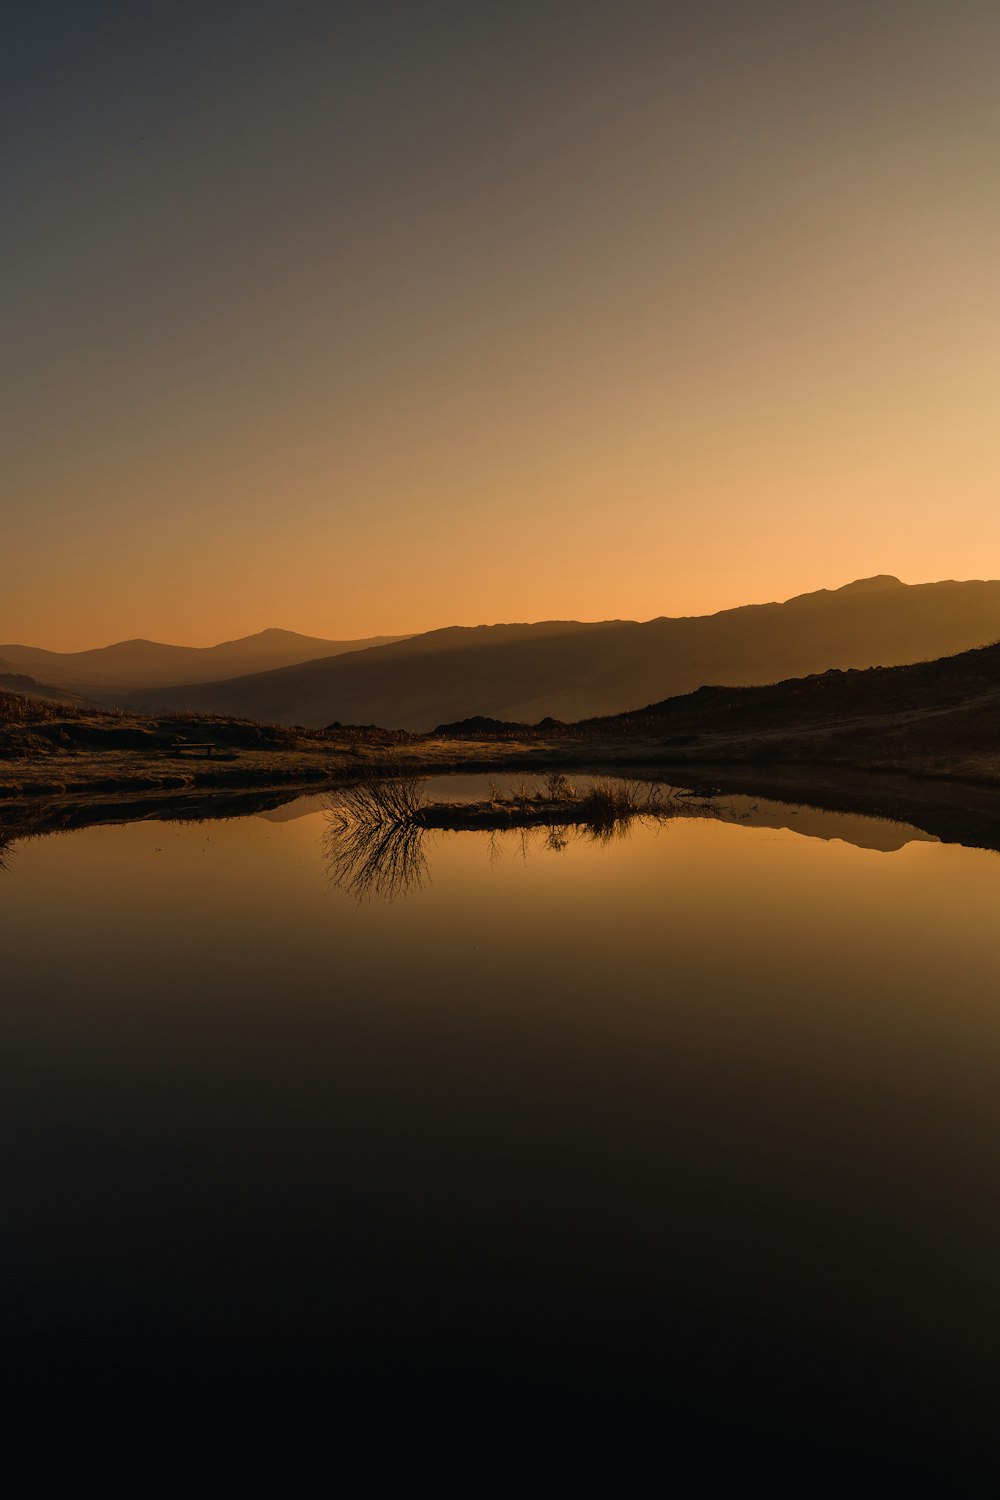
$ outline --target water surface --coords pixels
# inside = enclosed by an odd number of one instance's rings
[[[273,813],[217,822],[91,828],[17,843],[1,878],[5,1366],[21,1394],[37,1400],[152,1398],[193,1404],[314,1399],[380,1404],[617,1403],[668,1417],[686,1403],[731,1417],[756,1402],[776,1420],[851,1422],[860,1407],[901,1421],[914,1400],[987,1411],[998,1375],[1000,1224],[1000,859],[893,825],[733,799],[724,818],[687,817],[610,842],[456,833],[430,835],[424,883],[396,902],[359,901],[328,879],[323,806],[307,799]]]

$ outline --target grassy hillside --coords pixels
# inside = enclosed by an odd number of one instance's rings
[[[129,695],[127,707],[148,711],[196,709],[319,726],[335,721],[371,722],[418,731],[475,715],[529,722],[548,716],[570,721],[619,711],[720,681],[741,685],[776,681],[827,669],[892,665],[972,648],[1000,635],[1000,582],[951,582],[912,586],[882,577],[773,604],[750,606],[705,617],[593,623],[565,622],[442,630],[366,651],[225,681]]]
[[[59,702],[0,690],[0,797],[93,796],[99,793],[172,792],[182,790],[322,784],[398,748],[408,735],[359,725],[328,732],[290,728],[214,715],[174,714],[152,717]]]
[[[844,763],[879,765],[910,764],[945,774],[968,774],[976,766],[1000,759],[1000,642],[947,658],[897,667],[828,672],[754,688],[708,687],[627,713],[574,726],[575,732],[599,737],[624,735],[639,740],[656,740],[663,758]]]
[[[177,747],[183,752],[187,745],[210,745],[221,758],[229,751],[265,749],[293,751],[318,745],[365,743],[391,745],[410,738],[398,731],[384,731],[375,726],[349,726],[330,732],[288,727],[212,714],[176,713],[152,717],[86,705],[58,701],[0,689],[0,760],[92,751],[138,751],[161,752]]]

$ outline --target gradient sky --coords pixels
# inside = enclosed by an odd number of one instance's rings
[[[892,571],[908,581],[1000,575],[1000,194],[1000,7],[992,0],[779,0],[337,4],[6,0],[0,63],[2,233],[0,323],[3,580],[0,639],[73,650],[136,634],[198,645],[276,625],[336,638],[506,620],[694,614]]]

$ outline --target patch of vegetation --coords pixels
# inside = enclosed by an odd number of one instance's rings
[[[209,743],[221,750],[283,750],[322,747],[334,743],[383,748],[414,738],[405,732],[381,730],[375,727],[310,729],[194,711],[175,711],[152,717],[131,713],[121,708],[77,707],[17,693],[0,691],[0,755],[7,757],[65,753],[83,749],[165,751],[187,740]]]
[[[484,801],[460,803],[429,802],[425,796],[425,781],[397,771],[394,775],[371,777],[328,798],[324,851],[332,883],[360,898],[393,899],[425,883],[428,870],[422,837],[431,830],[470,831],[543,830],[550,850],[564,850],[571,834],[606,842],[624,836],[636,820],[663,820],[698,811],[709,817],[718,813],[710,798],[691,799],[654,783],[610,777],[599,778],[579,791],[562,771],[550,772],[538,786],[502,790],[494,784]]]

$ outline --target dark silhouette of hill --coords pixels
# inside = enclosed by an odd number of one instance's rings
[[[895,667],[828,671],[761,686],[709,686],[620,714],[567,723],[545,720],[535,725],[475,717],[436,726],[434,736],[461,742],[488,740],[555,742],[583,756],[586,743],[632,746],[639,762],[655,759],[666,766],[743,764],[761,767],[772,763],[890,769],[996,781],[1000,757],[1000,641],[954,656]]]
[[[47,682],[93,694],[111,691],[165,686],[176,683],[194,683],[274,669],[317,658],[325,658],[390,642],[400,637],[381,636],[353,641],[337,641],[315,638],[279,629],[268,629],[253,635],[205,648],[176,646],[137,638],[81,652],[63,653],[19,645],[0,646],[0,654],[12,672],[41,673]]]
[[[758,687],[707,687],[623,714],[590,720],[566,729],[571,734],[655,739],[665,760],[784,762],[912,767],[945,775],[974,775],[976,761],[995,762],[1000,754],[1000,642],[942,659],[895,667],[837,670]]]
[[[533,723],[548,716],[565,721],[612,713],[718,682],[746,685],[772,682],[827,669],[893,665],[968,649],[1000,636],[1000,582],[946,582],[910,586],[885,575],[775,603],[746,606],[709,616],[592,623],[564,622],[443,629],[364,651],[228,680],[132,694],[122,701],[137,711],[195,709],[316,727],[336,721],[425,731],[440,723],[477,716]]]

